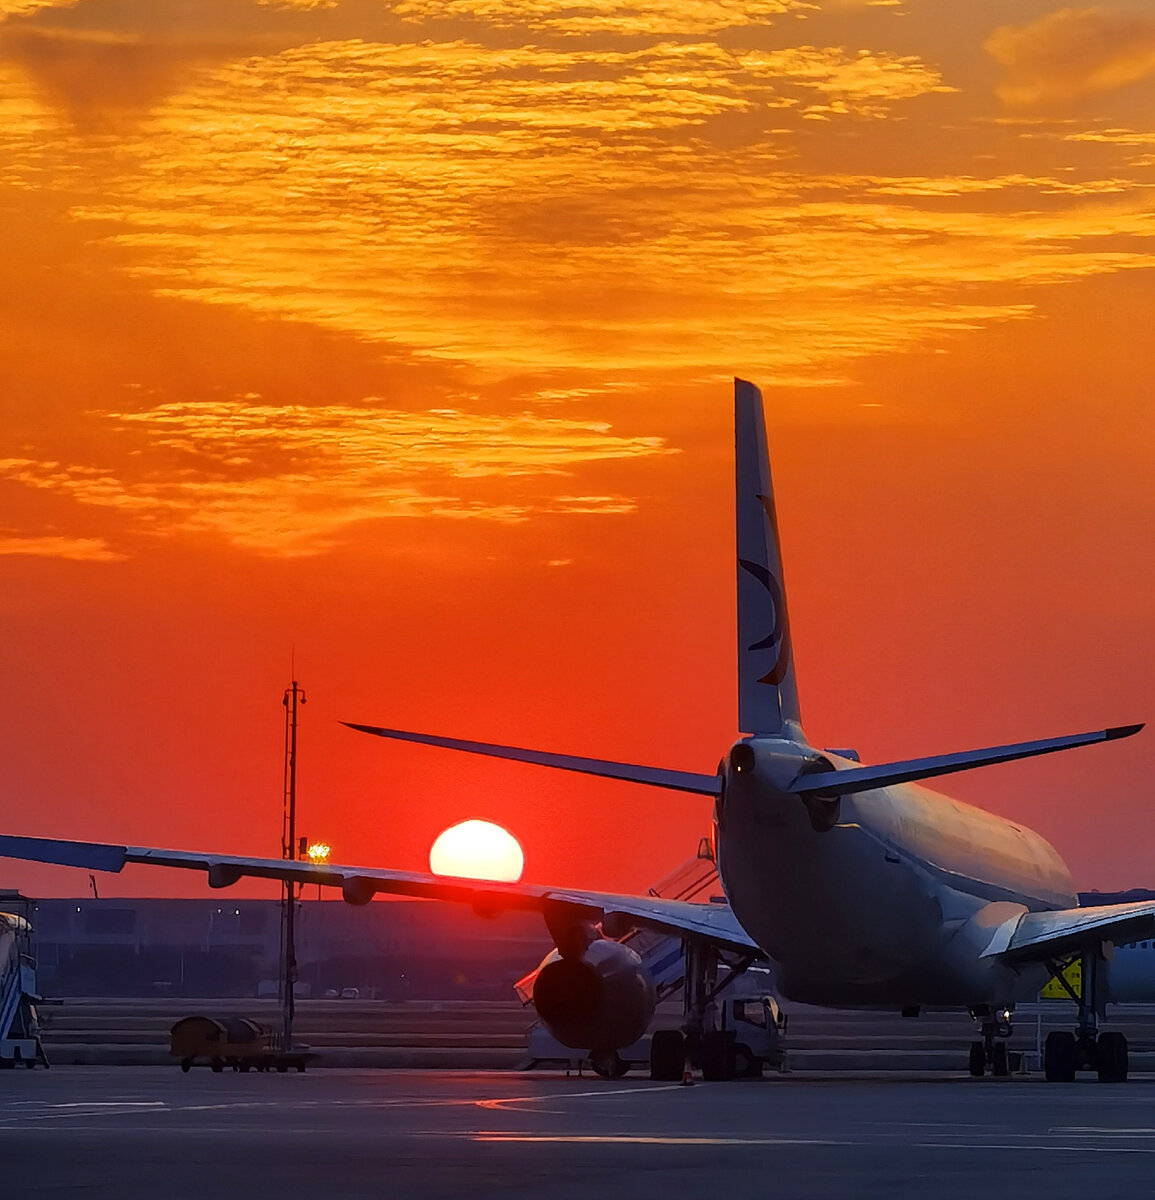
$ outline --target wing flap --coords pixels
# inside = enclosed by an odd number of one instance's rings
[[[293,860],[252,858],[144,847],[130,847],[46,839],[0,836],[0,856],[106,871],[120,871],[126,863],[205,871],[211,886],[227,886],[244,877],[273,879],[337,887],[354,903],[365,903],[378,893],[468,904],[486,915],[512,909],[543,911],[563,904],[584,911],[593,922],[620,915],[633,925],[675,935],[703,937],[722,947],[761,955],[758,945],[743,930],[727,905],[568,889],[542,885],[475,880],[388,869],[322,864]]]

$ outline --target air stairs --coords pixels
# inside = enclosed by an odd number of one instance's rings
[[[27,1068],[33,1068],[37,1062],[49,1066],[41,1041],[35,1004],[40,998],[36,992],[35,963],[31,951],[31,926],[25,918],[14,914],[0,912],[0,1068],[11,1068],[22,1061]]]

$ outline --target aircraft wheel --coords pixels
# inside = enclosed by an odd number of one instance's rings
[[[1009,1075],[1008,1049],[1006,1043],[1001,1041],[994,1044],[992,1055],[992,1075],[998,1077],[1005,1077]]]
[[[1047,1081],[1058,1082],[1071,1082],[1075,1079],[1078,1063],[1078,1047],[1073,1033],[1062,1031],[1052,1031],[1047,1036],[1044,1046],[1044,1074]]]
[[[685,1062],[685,1038],[680,1030],[656,1030],[652,1036],[650,1050],[650,1080],[668,1082],[677,1082],[681,1080]]]
[[[974,1077],[983,1077],[985,1073],[986,1061],[985,1048],[982,1041],[971,1042],[969,1053],[969,1074]]]
[[[190,1071],[193,1064],[193,1058],[186,1058],[181,1060],[180,1067],[182,1072],[187,1073]]]
[[[712,1031],[703,1035],[700,1049],[701,1067],[703,1079],[709,1081],[725,1081],[733,1079],[735,1074],[735,1045],[726,1034],[718,1031]]]
[[[605,1079],[619,1079],[628,1072],[628,1066],[616,1051],[598,1051],[591,1053],[590,1058],[591,1067],[598,1076]]]
[[[1097,1040],[1097,1051],[1096,1062],[1099,1081],[1117,1083],[1126,1081],[1128,1073],[1128,1046],[1126,1037],[1122,1033],[1114,1032],[1100,1034]]]

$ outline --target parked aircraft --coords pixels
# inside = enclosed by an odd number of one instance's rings
[[[20,837],[0,837],[0,855],[112,871],[129,862],[205,870],[211,887],[227,887],[246,875],[338,886],[349,903],[367,903],[377,891],[468,902],[481,912],[522,907],[542,911],[559,953],[534,980],[534,1002],[542,1016],[575,1048],[624,1046],[642,1034],[654,1012],[655,990],[636,953],[617,940],[633,927],[676,933],[686,944],[689,1031],[698,1061],[715,1076],[726,1075],[732,1042],[708,1024],[720,957],[731,957],[736,970],[763,957],[773,961],[783,997],[821,1005],[917,1011],[924,1007],[967,1009],[980,1022],[981,1039],[971,1045],[970,1068],[975,1075],[1007,1073],[1006,1039],[1015,1002],[1032,997],[1067,957],[1080,957],[1084,981],[1075,1030],[1049,1034],[1044,1059],[1047,1079],[1072,1080],[1080,1067],[1094,1068],[1103,1081],[1126,1079],[1128,1053],[1123,1034],[1097,1031],[1106,1000],[1103,978],[1111,944],[1155,936],[1155,901],[1079,907],[1067,865],[1041,836],[1019,825],[915,785],[921,779],[1130,736],[1138,725],[865,767],[852,753],[814,748],[802,730],[760,392],[749,382],[735,380],[739,737],[726,752],[716,774],[703,774],[550,753],[366,725],[351,727],[372,734],[693,793],[713,799],[717,866],[729,904],[700,903],[527,884],[499,884],[394,870]],[[654,1077],[680,1074],[684,1047],[672,1034],[653,1049]]]

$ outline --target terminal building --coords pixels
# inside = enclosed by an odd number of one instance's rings
[[[46,997],[130,997],[139,996],[238,997],[276,994],[282,947],[282,905],[272,900],[42,898],[29,911],[40,989]],[[356,988],[361,999],[513,999],[513,983],[536,965],[552,945],[539,914],[511,912],[488,920],[459,905],[383,899],[359,908],[338,900],[302,900],[298,902],[295,934],[299,996],[319,997]]]

